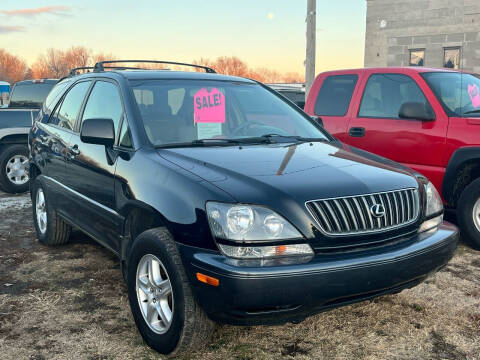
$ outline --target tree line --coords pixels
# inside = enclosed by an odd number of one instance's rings
[[[8,82],[12,84],[18,81],[30,79],[55,78],[61,78],[67,75],[72,68],[79,67],[91,66],[99,61],[106,60],[112,60],[119,59],[114,54],[96,53],[84,47],[73,47],[67,50],[51,49],[47,50],[46,53],[39,55],[36,61],[30,65],[22,59],[14,55],[9,53],[5,49],[0,49],[0,80]],[[248,66],[247,63],[236,57],[223,56],[213,60],[202,58],[193,61],[194,64],[212,67],[218,73],[246,77],[267,83],[274,83],[278,82],[287,83],[299,83],[304,81],[304,76],[298,73],[293,72],[283,73],[263,67],[253,69]],[[176,67],[148,64],[138,64],[139,67],[153,69],[166,67],[173,70],[180,67]],[[134,66],[137,64],[131,64],[128,66]]]

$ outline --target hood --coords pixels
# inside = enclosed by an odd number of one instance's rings
[[[338,143],[316,143],[286,144],[268,144],[244,146],[231,146],[199,147],[164,149],[159,150],[159,154],[165,159],[174,163],[212,183],[228,193],[239,202],[265,204],[265,198],[286,198],[301,203],[310,200],[372,193],[413,187],[418,188],[417,181],[410,170],[387,159]]]

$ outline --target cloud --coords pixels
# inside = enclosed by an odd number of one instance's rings
[[[273,20],[275,16],[275,14],[270,12],[270,13],[267,14],[267,18],[270,20]]]
[[[1,10],[0,13],[1,14],[9,16],[22,16],[29,17],[44,14],[52,14],[59,15],[63,13],[67,12],[71,9],[66,6],[62,6],[48,6],[36,8],[17,9],[11,10]]]
[[[24,27],[20,26],[4,26],[0,25],[0,34],[3,34],[15,32],[20,32],[24,31]]]

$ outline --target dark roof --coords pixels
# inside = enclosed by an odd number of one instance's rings
[[[40,79],[36,80],[27,80],[19,81],[16,83],[14,84],[19,85],[34,84],[41,83],[52,84],[56,84],[58,81],[58,79]]]
[[[175,79],[192,79],[203,80],[238,81],[252,83],[255,81],[245,78],[212,73],[179,71],[161,70],[113,70],[115,71],[94,72],[78,75],[76,76],[81,76],[86,75],[95,76],[113,74],[119,74],[130,80]]]

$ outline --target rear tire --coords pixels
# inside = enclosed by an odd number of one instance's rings
[[[474,249],[480,250],[480,179],[477,179],[469,184],[463,191],[457,203],[457,219],[461,232],[462,239],[469,243]]]
[[[15,144],[11,145],[8,145],[0,150],[0,188],[8,193],[22,193],[27,191],[29,187],[28,180],[29,182],[28,164],[29,150],[27,146],[22,144]]]
[[[131,310],[137,326],[145,342],[155,350],[170,357],[179,355],[186,352],[196,351],[202,347],[208,342],[215,327],[213,323],[195,301],[176,245],[170,233],[165,228],[157,228],[142,232],[135,241],[128,259],[127,287]],[[151,304],[155,311],[155,303],[162,302],[169,305],[166,311],[153,312],[153,316],[148,316],[148,309]],[[156,285],[165,281],[169,280],[170,284],[167,298],[162,298],[163,288]],[[159,269],[155,276],[147,275],[145,269],[149,267]],[[141,265],[152,259],[155,264],[146,267]],[[153,280],[155,277],[161,280]],[[145,284],[146,290],[142,290]],[[149,318],[154,320],[148,322]]]
[[[31,192],[33,215],[36,233],[39,240],[43,244],[52,246],[65,244],[69,241],[71,232],[71,226],[58,216],[56,212],[51,205],[48,194],[47,194],[43,185],[37,178],[33,182]]]

